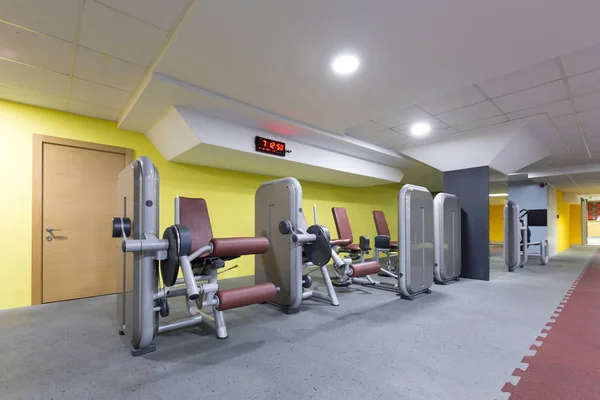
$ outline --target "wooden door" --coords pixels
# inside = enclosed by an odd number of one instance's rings
[[[116,293],[116,270],[120,260],[114,249],[114,244],[110,234],[110,221],[114,213],[118,174],[126,166],[126,158],[125,154],[43,142],[42,186],[42,298],[43,303]]]

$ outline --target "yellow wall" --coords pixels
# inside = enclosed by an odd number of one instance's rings
[[[489,205],[489,238],[490,242],[504,242],[504,205]]]
[[[558,245],[557,251],[561,252],[569,248],[571,244],[571,222],[570,204],[563,202],[563,193],[557,190],[557,210],[558,216],[557,225]],[[548,216],[549,219],[553,216]]]
[[[116,129],[116,123],[35,107],[0,100],[0,183],[3,190],[0,200],[0,219],[4,233],[0,246],[1,261],[0,274],[5,284],[0,295],[0,309],[30,305],[31,291],[32,137],[33,133],[135,149],[134,157],[145,155],[151,158],[159,170],[161,177],[161,224],[163,228],[173,222],[173,199],[175,195],[206,198],[210,212],[215,237],[249,236],[254,234],[254,194],[259,184],[271,178],[258,175],[167,162],[142,134]],[[397,195],[401,185],[397,184],[358,189],[303,182],[304,200],[308,221],[312,223],[312,204],[316,202],[319,212],[319,222],[329,227],[335,237],[335,229],[329,208],[336,206],[346,207],[353,226],[354,235],[376,235],[371,210],[380,208],[385,212],[392,232],[397,232]],[[238,263],[240,267],[222,275],[225,278],[253,274],[253,257],[248,255],[229,264]]]
[[[570,205],[570,244],[581,245],[581,205]]]

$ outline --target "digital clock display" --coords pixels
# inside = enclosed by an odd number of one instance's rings
[[[255,151],[260,152],[266,153],[283,157],[286,155],[286,148],[285,143],[265,138],[257,136],[255,138]]]

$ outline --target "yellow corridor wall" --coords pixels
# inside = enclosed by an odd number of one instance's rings
[[[571,244],[571,212],[570,205],[563,201],[563,193],[557,189],[556,193],[557,197],[557,211],[558,215],[557,224],[557,232],[558,240],[557,249],[559,253],[569,248]],[[549,215],[548,218],[552,218]]]
[[[489,205],[489,238],[490,242],[504,242],[504,205]]]
[[[581,245],[581,205],[575,204],[577,205],[570,205],[570,241],[571,245],[575,244],[576,245]]]
[[[215,237],[254,236],[254,193],[260,184],[273,178],[260,175],[167,162],[143,134],[120,130],[112,122],[0,100],[0,182],[3,192],[0,198],[0,219],[5,234],[0,242],[0,252],[3,256],[0,265],[0,275],[6,283],[0,295],[0,309],[31,305],[32,187],[32,134],[39,134],[134,149],[134,157],[145,155],[151,158],[159,170],[161,177],[161,224],[163,229],[173,222],[173,198],[177,195],[206,198],[210,213]],[[312,223],[312,205],[317,203],[320,223],[329,227],[334,237],[335,231],[330,209],[334,206],[346,207],[352,224],[354,236],[367,235],[374,237],[375,231],[372,215],[374,209],[384,210],[393,235],[397,240],[397,197],[401,184],[393,184],[359,189],[303,182],[304,202],[308,221]],[[254,260],[251,255],[228,263],[239,267],[223,274],[224,278],[252,275],[254,271]]]

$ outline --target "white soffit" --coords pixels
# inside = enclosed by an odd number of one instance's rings
[[[279,116],[252,106],[173,79],[159,74],[153,74],[143,91],[121,120],[119,126],[122,129],[147,133],[168,112],[173,105],[202,112],[244,127],[262,130],[261,135],[269,137],[277,135],[318,148],[341,154],[398,168],[412,167],[414,163],[392,150],[351,137],[335,135]]]
[[[551,130],[551,125],[543,118],[535,118],[531,121],[525,120],[482,129],[466,134],[459,135],[451,139],[440,142],[404,149],[401,153],[442,171],[447,171],[486,166],[507,175],[550,154],[548,148],[540,143],[540,136]]]
[[[146,134],[155,146],[167,160],[279,177],[292,176],[302,180],[355,187],[375,185],[402,181],[403,173],[398,169],[327,150],[311,146],[277,134],[268,134],[273,140],[284,141],[291,152],[285,158],[254,152],[254,136],[263,136],[264,132],[258,129],[244,126],[190,109],[181,107],[174,107]]]

